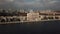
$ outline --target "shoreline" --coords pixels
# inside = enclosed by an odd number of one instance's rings
[[[40,22],[47,22],[56,21],[60,21],[60,20],[41,20],[39,21],[20,21],[8,22],[0,22],[0,24],[31,24],[29,23],[34,24]]]

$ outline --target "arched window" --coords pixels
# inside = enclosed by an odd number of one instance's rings
[[[59,19],[59,17],[55,17],[55,19]]]
[[[53,17],[48,17],[48,19],[53,19]]]

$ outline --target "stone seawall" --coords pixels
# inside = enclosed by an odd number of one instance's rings
[[[47,22],[56,21],[60,21],[60,20],[42,20],[40,21],[20,21],[8,22],[0,22],[0,24],[36,24],[40,22],[45,22],[49,21]]]

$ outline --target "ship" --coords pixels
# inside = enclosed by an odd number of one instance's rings
[[[49,10],[39,11],[35,11],[35,12],[32,10],[29,11],[31,12],[14,12],[16,13],[12,12],[14,13],[1,12],[0,13],[0,24],[11,24],[18,23],[22,24],[26,23],[30,24],[28,23],[35,23],[48,21],[53,21],[60,20],[60,11],[53,11]],[[3,11],[5,11],[4,9]]]

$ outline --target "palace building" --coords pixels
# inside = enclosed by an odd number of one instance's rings
[[[4,20],[5,21],[35,21],[48,20],[56,20],[54,19],[60,20],[60,12],[58,11],[53,11],[49,10],[41,11],[40,12],[36,11],[35,12],[32,10],[28,11],[30,12],[17,12],[16,15],[14,14],[15,15],[7,13],[2,14],[4,13],[0,13],[0,21]],[[3,15],[4,15],[4,16],[3,17]]]

